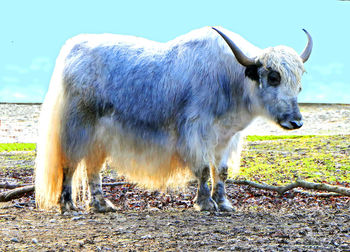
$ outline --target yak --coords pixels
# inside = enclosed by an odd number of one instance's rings
[[[303,123],[297,100],[301,87],[301,78],[304,71],[304,64],[310,56],[313,44],[310,34],[304,30],[309,41],[300,55],[290,47],[278,46],[261,49],[251,44],[239,35],[220,27],[206,27],[189,32],[164,44],[137,37],[112,34],[82,34],[68,40],[58,56],[47,94],[43,103],[40,117],[35,176],[36,205],[43,210],[57,205],[62,212],[75,210],[75,194],[85,182],[90,210],[97,212],[115,211],[116,207],[103,196],[100,172],[106,160],[122,175],[133,182],[153,188],[165,188],[183,185],[192,175],[198,182],[197,196],[194,200],[196,208],[203,211],[233,211],[233,206],[227,198],[224,185],[228,175],[228,162],[234,158],[239,159],[241,138],[241,132],[258,116],[266,117],[287,130],[300,128]],[[211,176],[211,189],[207,183]]]

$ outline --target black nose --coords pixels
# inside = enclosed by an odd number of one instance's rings
[[[303,121],[299,120],[301,121],[290,121],[290,124],[294,127],[292,128],[297,129],[303,126]]]

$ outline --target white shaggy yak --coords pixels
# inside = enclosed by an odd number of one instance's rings
[[[286,129],[295,129],[302,126],[302,117],[298,108],[297,97],[301,89],[301,77],[304,71],[303,63],[309,58],[312,47],[312,37],[305,31],[309,42],[300,56],[290,47],[282,46],[259,49],[236,34],[222,28],[205,27],[191,32],[166,43],[160,43],[136,37],[109,34],[93,35],[80,35],[67,41],[58,57],[47,95],[43,104],[40,123],[35,185],[36,202],[39,208],[47,209],[59,205],[62,212],[75,209],[72,190],[78,186],[73,178],[78,166],[83,170],[78,176],[85,177],[88,185],[90,208],[98,212],[114,211],[115,207],[103,197],[100,172],[105,160],[109,159],[118,172],[134,182],[155,188],[163,188],[171,185],[182,185],[190,173],[198,179],[198,191],[195,201],[198,209],[212,211],[232,211],[232,206],[225,194],[224,182],[227,178],[228,162],[235,152],[239,154],[240,133],[256,116],[265,116]],[[207,182],[211,175],[212,187],[210,191]]]

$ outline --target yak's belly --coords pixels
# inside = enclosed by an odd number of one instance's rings
[[[108,157],[112,167],[117,170],[118,175],[124,175],[131,181],[150,188],[161,188],[182,186],[192,177],[191,172],[187,165],[176,151],[174,137],[169,137],[171,134],[163,134],[163,139],[159,139],[152,141],[148,137],[144,138],[137,135],[130,131],[125,130],[120,123],[113,121],[109,118],[104,118],[100,123],[96,130],[95,138],[98,143],[105,148]],[[165,135],[169,136],[164,138]]]

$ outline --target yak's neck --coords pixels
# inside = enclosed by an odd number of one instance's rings
[[[258,96],[258,87],[257,83],[251,80],[245,76],[245,67],[240,67],[238,73],[234,75],[234,79],[231,83],[232,92],[234,98],[233,99],[234,105],[236,112],[241,112],[249,114],[250,116],[254,118],[260,114],[259,108],[260,106]]]

